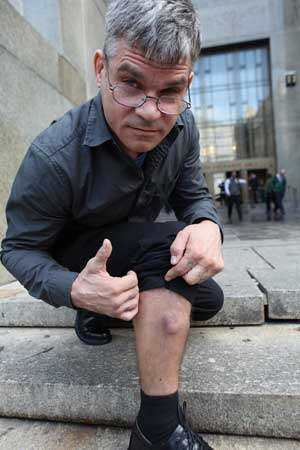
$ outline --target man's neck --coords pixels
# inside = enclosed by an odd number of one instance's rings
[[[131,158],[134,160],[136,160],[141,153],[132,151],[124,146],[120,141],[116,135],[116,134],[113,133],[111,129],[111,132],[113,136],[115,141],[120,149],[125,153]]]
[[[122,150],[125,151],[126,154],[130,157],[135,160],[141,155],[141,153],[130,151],[132,150],[127,149],[125,150],[121,147]]]

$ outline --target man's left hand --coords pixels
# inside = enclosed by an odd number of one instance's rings
[[[178,233],[170,249],[171,255],[171,263],[174,267],[169,270],[165,276],[165,281],[170,281],[180,276],[190,285],[194,285],[202,282],[223,270],[224,266],[222,251],[221,235],[219,226],[210,220],[205,220],[198,224],[189,225]]]

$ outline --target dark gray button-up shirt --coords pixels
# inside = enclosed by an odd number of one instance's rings
[[[100,95],[82,105],[68,112],[60,119],[52,124],[34,140],[27,153],[16,176],[7,206],[7,217],[8,227],[6,237],[2,242],[1,259],[4,265],[28,290],[30,294],[55,306],[72,306],[70,294],[72,284],[78,274],[70,271],[58,264],[51,255],[51,250],[64,233],[77,233],[88,228],[100,227],[124,221],[154,221],[166,201],[170,202],[178,218],[189,224],[199,220],[208,219],[218,223],[218,218],[202,174],[199,158],[199,136],[192,114],[188,111],[179,117],[175,126],[159,146],[147,154],[143,167],[139,166],[116,145],[104,118]]]

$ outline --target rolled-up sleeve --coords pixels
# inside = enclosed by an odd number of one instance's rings
[[[33,144],[28,151],[16,176],[6,208],[7,226],[6,236],[2,242],[1,261],[7,269],[29,292],[33,296],[43,300],[56,307],[63,306],[72,307],[70,295],[72,284],[78,274],[70,271],[56,262],[50,252],[58,236],[64,227],[70,215],[72,200],[72,191],[66,175],[60,166],[42,150]]]

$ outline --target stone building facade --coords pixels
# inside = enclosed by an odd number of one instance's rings
[[[102,0],[0,0],[0,167],[0,238],[1,240],[6,230],[5,207],[14,176],[27,149],[34,137],[58,117],[74,106],[78,105],[96,93],[93,72],[93,53],[96,48],[101,48],[103,43],[106,2]],[[6,282],[11,278],[0,264],[0,283]]]

